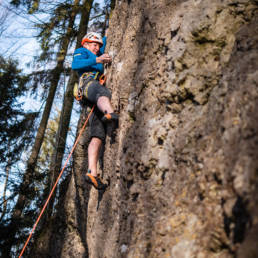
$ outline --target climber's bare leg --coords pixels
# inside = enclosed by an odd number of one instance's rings
[[[97,175],[97,163],[99,158],[99,154],[102,142],[99,138],[93,137],[90,142],[89,146],[88,147],[88,169],[91,170],[91,174],[96,177]]]
[[[113,113],[114,111],[113,107],[112,106],[109,98],[105,96],[100,96],[102,97],[99,97],[97,102],[97,106],[101,112],[105,113],[105,112],[109,113]]]

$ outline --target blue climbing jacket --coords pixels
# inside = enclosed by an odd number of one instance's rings
[[[99,53],[96,55],[87,49],[83,47],[76,49],[73,55],[72,69],[78,72],[79,76],[86,72],[91,72],[95,74],[98,72],[101,74],[104,72],[104,67],[102,63],[96,63],[96,57],[100,56],[100,55],[104,54],[104,52],[106,44],[106,37],[103,37],[103,45],[100,49]]]

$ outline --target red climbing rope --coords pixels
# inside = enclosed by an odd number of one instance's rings
[[[36,228],[39,221],[54,191],[56,187],[58,182],[61,177],[68,162],[79,140],[79,139],[83,132],[91,115],[93,111],[95,106],[93,106],[82,128],[81,129],[79,134],[68,157],[57,179],[46,201],[35,223],[25,244],[24,245],[22,250],[19,256],[19,258],[21,258],[24,252],[27,245],[31,238],[33,233]]]

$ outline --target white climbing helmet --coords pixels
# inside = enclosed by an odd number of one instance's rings
[[[82,47],[84,43],[87,42],[91,42],[91,43],[93,42],[100,43],[102,46],[103,44],[102,38],[100,34],[95,32],[89,32],[91,33],[87,33],[83,38],[81,43]]]

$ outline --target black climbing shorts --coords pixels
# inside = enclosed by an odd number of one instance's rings
[[[107,98],[111,99],[111,94],[109,90],[105,87],[100,84],[97,80],[91,79],[85,81],[85,85],[83,85],[84,89],[83,90],[84,95],[88,101],[89,100],[92,103],[96,104],[98,100],[99,97],[104,96],[109,97]]]
[[[89,120],[90,130],[90,138],[96,137],[97,138],[98,138],[104,142],[106,137],[106,124],[104,124],[101,120],[102,116],[103,116],[102,112],[100,112],[96,107],[91,115]]]
[[[98,81],[91,78],[87,78],[89,79],[84,80],[83,90],[83,94],[86,100],[86,105],[91,106],[91,107],[95,104],[97,103],[99,97],[104,96],[109,97],[107,98],[111,99],[111,94],[109,90],[105,87],[101,85]],[[103,117],[103,114],[96,106],[89,120],[90,130],[90,138],[94,137],[98,138],[104,142],[106,137],[106,125],[102,122],[101,118]]]

